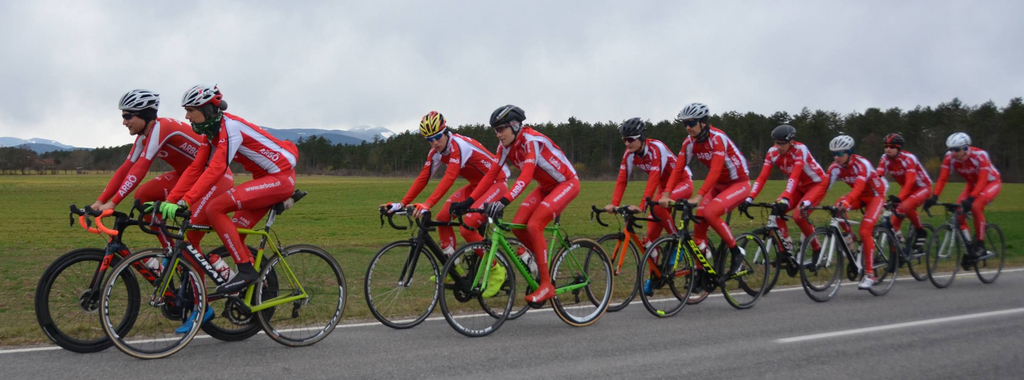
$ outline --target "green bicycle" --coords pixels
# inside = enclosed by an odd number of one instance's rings
[[[308,245],[282,246],[276,238],[271,236],[271,227],[279,214],[290,206],[285,202],[273,206],[263,230],[239,229],[241,235],[255,235],[261,238],[253,263],[260,272],[259,280],[238,295],[208,294],[206,289],[226,282],[209,263],[184,237],[185,230],[211,231],[212,227],[189,224],[187,211],[178,213],[183,222],[177,228],[164,223],[154,225],[176,242],[170,253],[159,251],[143,251],[122,259],[105,283],[100,300],[100,320],[105,333],[120,350],[136,358],[151,359],[167,357],[184,348],[195,336],[199,330],[210,302],[227,299],[224,314],[228,320],[240,326],[248,324],[255,318],[269,337],[286,346],[307,346],[319,342],[334,330],[344,311],[347,288],[343,272],[333,257],[321,248]],[[141,289],[135,291],[136,297],[127,296],[125,276],[134,278],[137,274],[145,275],[147,281],[135,281]],[[139,271],[151,257],[162,260],[164,269],[157,272]],[[127,318],[135,319],[130,331],[116,330],[117,325]],[[268,284],[271,271],[277,274],[278,285]],[[304,196],[305,192],[295,191],[292,202]],[[137,314],[129,316],[119,315],[126,309]]]
[[[450,274],[438,283],[442,313],[450,325],[461,334],[471,337],[485,336],[497,330],[509,316],[516,300],[516,273],[525,278],[528,292],[537,289],[539,284],[503,233],[516,229],[524,229],[527,225],[508,223],[488,217],[484,229],[490,224],[489,239],[463,246],[452,255],[441,272]],[[559,225],[560,216],[556,216],[553,226],[544,228],[552,237],[548,252],[557,252],[550,257],[550,277],[556,292],[550,301],[558,317],[571,326],[581,327],[593,324],[604,314],[610,303],[613,279],[610,263],[605,252],[597,242],[584,238],[569,239]],[[488,283],[492,271],[505,271],[505,279],[497,293],[489,297],[483,295],[488,286],[500,286]],[[468,209],[466,213],[485,213],[483,209]],[[542,308],[543,304],[529,303],[529,307]],[[460,273],[456,277],[450,273]]]

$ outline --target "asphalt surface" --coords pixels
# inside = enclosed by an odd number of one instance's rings
[[[386,379],[432,378],[469,379],[567,378],[572,379],[676,378],[698,376],[719,379],[773,378],[790,379],[946,379],[963,378],[1024,379],[1024,269],[1006,270],[995,284],[984,285],[973,274],[960,276],[949,288],[940,290],[905,276],[887,296],[875,297],[846,281],[834,300],[822,304],[811,301],[800,288],[777,289],[749,310],[735,310],[718,294],[697,305],[688,306],[675,317],[664,319],[652,317],[638,300],[618,313],[606,313],[596,324],[583,328],[568,327],[549,311],[536,311],[506,323],[491,336],[471,339],[454,332],[440,316],[409,330],[393,330],[378,324],[342,325],[323,341],[307,348],[287,348],[261,334],[244,342],[227,343],[208,338],[195,340],[178,354],[162,360],[143,361],[128,356],[113,348],[95,354],[77,354],[49,347],[0,349],[0,379],[115,379],[168,378],[195,379],[331,378]]]

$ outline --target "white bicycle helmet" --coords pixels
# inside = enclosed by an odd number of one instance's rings
[[[677,120],[697,119],[701,119],[707,117],[709,113],[708,107],[702,103],[691,103],[685,107],[679,112],[677,116]]]
[[[957,132],[952,134],[947,138],[946,142],[947,148],[965,148],[971,145],[971,138],[965,133],[961,132]]]
[[[203,85],[196,85],[190,89],[183,95],[181,105],[183,107],[199,107],[212,102],[214,106],[219,106],[223,96],[216,85],[211,86]]]
[[[119,103],[119,109],[123,111],[137,112],[146,109],[158,110],[160,99],[159,94],[143,89],[135,89],[123,95]]]
[[[847,151],[852,151],[855,145],[855,140],[851,136],[847,135],[840,135],[831,140],[829,145],[829,149],[834,152]]]

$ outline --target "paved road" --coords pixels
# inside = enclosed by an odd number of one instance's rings
[[[885,297],[875,297],[846,283],[834,300],[822,305],[809,300],[800,288],[780,289],[762,299],[752,310],[733,310],[719,295],[666,320],[650,316],[639,302],[617,313],[608,313],[592,327],[574,328],[562,323],[551,311],[534,312],[502,326],[494,335],[476,339],[465,338],[452,330],[442,318],[428,321],[412,330],[399,331],[375,325],[343,326],[322,342],[309,348],[286,348],[260,335],[246,342],[228,343],[199,338],[178,354],[166,359],[153,361],[136,360],[112,348],[104,352],[85,355],[50,349],[27,351],[0,350],[0,369],[3,379],[138,379],[158,376],[200,380],[282,378],[289,379],[344,378],[400,379],[419,378],[475,378],[498,379],[545,378],[593,379],[710,377],[717,379],[771,378],[800,379],[1024,378],[1024,270],[1006,271],[994,285],[983,285],[972,275],[958,278],[949,289],[937,290],[928,282],[902,281]]]

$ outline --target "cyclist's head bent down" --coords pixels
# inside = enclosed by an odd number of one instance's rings
[[[626,148],[629,152],[637,152],[642,148],[646,138],[646,123],[638,117],[624,121],[620,126],[619,129]]]
[[[525,119],[525,112],[519,107],[512,105],[506,105],[496,109],[492,114],[490,118],[490,124],[502,145],[508,147],[513,143],[519,132],[522,127],[522,123]]]
[[[839,135],[830,142],[829,147],[835,162],[840,165],[845,165],[849,162],[850,158],[853,153],[855,145],[854,139],[848,135]]]
[[[788,153],[796,134],[796,129],[789,125],[783,124],[775,128],[771,133],[775,145],[779,152],[779,153],[784,154]]]
[[[130,135],[134,136],[139,135],[147,135],[156,120],[160,99],[159,94],[143,89],[136,89],[124,94],[120,100],[119,104],[119,108],[122,112],[123,123],[129,130]]]
[[[428,142],[433,149],[439,152],[444,151],[448,145],[450,132],[447,127],[445,118],[438,111],[431,111],[421,119],[419,126],[420,133]]]
[[[707,106],[702,103],[691,103],[685,107],[677,116],[676,120],[683,124],[688,134],[699,142],[703,142],[708,138],[710,131],[708,122],[709,116],[709,111]]]
[[[883,140],[885,145],[884,150],[885,155],[891,158],[896,158],[899,154],[905,142],[904,138],[898,133],[888,133]]]
[[[962,161],[966,158],[971,142],[970,136],[962,132],[957,132],[952,134],[947,138],[946,143],[948,149],[955,160]]]
[[[191,122],[193,129],[196,133],[206,135],[209,139],[218,134],[223,116],[223,111],[228,108],[227,102],[223,100],[223,96],[217,86],[197,85],[187,91],[183,96],[181,106],[185,108],[186,112],[186,119]]]

